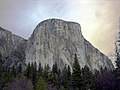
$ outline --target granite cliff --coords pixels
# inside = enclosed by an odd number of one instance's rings
[[[2,54],[3,58],[4,65],[9,66],[17,65],[18,63],[23,61],[24,63],[25,61],[25,54],[26,42],[26,41],[28,41],[23,38],[14,34],[11,34],[13,33],[9,31],[4,29],[1,27],[0,28],[0,53]]]
[[[53,63],[57,63],[59,68],[62,69],[65,64],[70,66],[72,69],[72,65],[74,61],[74,55],[76,52],[78,59],[79,63],[83,68],[85,64],[86,65],[92,70],[97,69],[99,70],[102,67],[107,67],[108,69],[112,69],[114,68],[112,63],[110,59],[89,43],[83,36],[81,31],[81,27],[78,23],[72,22],[68,22],[63,20],[57,19],[50,19],[43,21],[37,25],[33,33],[28,40],[26,40],[20,37],[13,34],[12,33],[1,28],[0,29],[0,54],[1,52],[3,56],[9,56],[10,58],[11,59],[7,59],[5,63],[7,63],[6,65],[11,62],[12,60],[12,62],[16,61],[17,62],[22,61],[26,63],[30,62],[34,62],[36,61],[37,63],[41,62],[42,66],[49,64],[50,67],[52,67]],[[16,56],[16,52],[18,53]],[[15,57],[15,61],[14,59]]]
[[[41,62],[42,65],[49,64],[49,65],[51,68],[54,62],[55,64],[55,61],[58,65],[58,67],[62,69],[65,64],[70,65],[72,68],[72,65],[74,61],[74,55],[76,52],[79,62],[82,68],[85,65],[89,66],[91,70],[98,69],[99,71],[100,67],[106,67],[110,69],[113,69],[113,65],[110,59],[93,46],[83,37],[81,30],[81,26],[77,23],[73,22],[69,22],[58,19],[48,19],[38,24],[30,38],[28,39],[26,53],[26,62],[31,62],[35,61],[37,62]]]

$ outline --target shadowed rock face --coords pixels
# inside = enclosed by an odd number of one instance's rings
[[[0,52],[4,58],[4,65],[9,66],[11,66],[15,64],[16,66],[19,62],[24,61],[25,63],[25,54],[26,40],[23,38],[19,36],[13,34],[9,31],[6,30],[0,27]]]
[[[30,38],[27,40],[26,40],[23,38],[13,34],[10,32],[0,27],[0,53],[5,57],[7,57],[4,62],[5,65],[9,66],[16,65],[20,62],[25,63],[31,62],[35,62],[36,60],[37,64],[40,62],[41,62],[42,66],[49,64],[50,67],[52,67],[53,63],[57,63],[59,68],[61,69],[63,68],[65,64],[70,65],[71,69],[74,61],[74,55],[76,52],[78,59],[79,63],[81,67],[84,67],[84,65],[88,65],[91,70],[98,69],[98,70],[102,67],[107,67],[108,69],[112,69],[114,68],[112,63],[111,60],[97,49],[90,44],[87,40],[85,40],[81,32],[81,28],[79,24],[74,22],[69,22],[58,19],[48,19],[38,24]]]
[[[10,54],[13,50],[14,49],[16,49],[18,47],[19,43],[23,42],[25,39],[23,39],[23,38],[13,34],[11,32],[4,29],[0,27],[0,51],[4,57],[5,56],[6,56]]]
[[[26,57],[26,62],[32,62],[36,61],[37,62],[41,62],[42,65],[49,64],[51,68],[53,64],[53,63],[57,62],[59,68],[62,69],[65,64],[70,65],[72,68],[72,65],[74,61],[74,54],[76,53],[79,61],[79,65],[80,64],[82,68],[84,65],[88,65],[89,66],[91,70],[98,69],[99,71],[100,67],[106,67],[110,69],[112,69],[114,68],[112,63],[110,59],[99,51],[99,50],[94,47],[86,40],[84,38],[81,32],[81,28],[79,24],[74,22],[69,22],[57,19],[48,19],[38,24],[30,38],[29,38],[27,42]]]

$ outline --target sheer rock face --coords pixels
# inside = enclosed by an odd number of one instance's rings
[[[22,49],[26,47],[25,46],[26,40],[23,38],[19,36],[12,34],[11,32],[4,29],[0,27],[0,52],[4,58],[5,59],[4,63],[7,65],[16,64],[15,62],[18,62],[21,57],[20,54],[21,53],[21,55],[24,55],[22,52],[25,52],[25,48],[24,50]],[[26,57],[24,56],[23,56],[24,58]]]
[[[38,25],[37,26],[34,31],[30,38],[29,38],[27,42],[26,55],[26,62],[35,62],[33,61],[40,62],[44,66],[45,64],[49,64],[50,67],[52,67],[53,63],[57,63],[59,68],[62,69],[65,64],[70,65],[72,68],[72,65],[74,61],[74,54],[76,53],[78,58],[79,64],[80,64],[82,68],[84,65],[88,65],[89,66],[91,70],[98,69],[98,71],[101,67],[102,66],[103,68],[106,67],[110,69],[112,69],[114,68],[112,63],[110,59],[99,51],[99,50],[94,47],[86,40],[84,38],[81,32],[81,28],[79,24],[74,22],[69,22],[57,19],[49,19],[42,22]]]
[[[111,60],[107,59],[109,58],[103,54],[97,49],[90,44],[87,40],[85,40],[81,32],[81,28],[79,24],[74,22],[69,22],[57,19],[49,19],[42,22],[38,25],[37,26],[34,31],[30,38],[27,40],[26,40],[23,38],[13,34],[11,32],[4,29],[0,27],[0,52],[5,59],[4,64],[7,66],[18,65],[19,62],[22,62],[24,64],[30,62],[34,62],[36,61],[38,65],[40,61],[42,65],[43,66],[49,64],[50,67],[52,67],[53,63],[57,63],[59,68],[62,69],[66,63],[66,65],[70,65],[71,69],[74,61],[74,55],[76,52],[78,59],[79,63],[81,66],[82,67],[85,65],[89,66],[91,70],[98,69],[98,71],[101,67],[102,66],[103,68],[106,67],[109,69],[113,69],[114,68],[112,63]]]

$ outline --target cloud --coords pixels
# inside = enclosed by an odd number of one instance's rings
[[[8,0],[0,0],[0,25],[7,29],[12,31],[14,33],[24,37],[27,38],[30,36],[34,29],[37,24],[43,20],[50,18],[58,18],[70,21],[74,21],[80,23],[82,28],[82,32],[86,39],[89,41],[96,47],[105,54],[110,55],[108,54],[114,51],[114,47],[115,37],[117,33],[118,29],[118,19],[120,16],[120,1],[118,0],[113,1],[111,0],[99,0],[101,1],[95,0]]]

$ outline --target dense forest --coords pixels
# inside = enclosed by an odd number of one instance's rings
[[[4,67],[1,54],[0,57],[0,90],[120,90],[120,58],[118,54],[117,55],[116,63],[117,67],[115,70],[111,71],[107,70],[107,68],[102,68],[102,66],[100,71],[94,70],[96,71],[91,71],[88,66],[86,66],[83,68],[81,68],[78,62],[77,56],[75,53],[74,59],[73,70],[71,71],[70,67],[67,65],[64,66],[63,70],[59,70],[56,62],[52,67],[52,71],[49,66],[50,65],[47,65],[43,68],[40,62],[38,66],[36,62],[32,63],[28,63],[26,67],[23,68],[22,64],[20,62],[19,66],[12,66],[11,68],[5,67]]]

